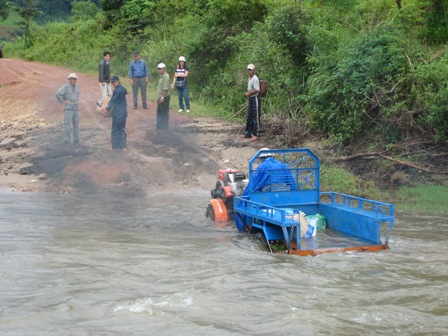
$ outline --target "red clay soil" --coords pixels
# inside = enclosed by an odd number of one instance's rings
[[[200,189],[210,189],[214,186],[217,169],[229,167],[247,170],[247,160],[260,148],[264,146],[263,142],[250,143],[241,139],[238,135],[242,130],[241,125],[214,120],[210,118],[201,118],[170,111],[170,129],[164,132],[155,130],[156,118],[156,102],[149,102],[149,110],[132,110],[132,93],[128,94],[128,117],[126,126],[128,151],[112,152],[110,141],[111,119],[103,118],[96,110],[96,102],[100,97],[97,76],[79,73],[77,84],[80,89],[80,145],[63,145],[62,140],[63,111],[55,96],[56,91],[67,81],[67,76],[74,70],[42,64],[11,59],[0,59],[0,186],[27,191],[86,192],[115,192],[144,195],[156,191]],[[172,96],[171,107],[177,110],[177,97]],[[128,79],[124,78],[121,82],[128,87]],[[155,82],[158,78],[150,78]]]

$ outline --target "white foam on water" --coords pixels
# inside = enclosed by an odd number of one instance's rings
[[[121,311],[128,311],[131,313],[135,313],[140,314],[145,313],[151,315],[158,315],[162,316],[169,312],[173,310],[177,310],[188,307],[193,306],[193,298],[191,293],[175,293],[172,295],[168,295],[155,299],[148,297],[144,298],[140,298],[133,301],[117,304],[114,308],[114,313]]]

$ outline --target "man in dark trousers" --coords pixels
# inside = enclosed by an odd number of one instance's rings
[[[100,108],[104,102],[105,98],[112,95],[112,92],[110,80],[110,63],[111,55],[109,51],[105,51],[103,54],[104,59],[100,62],[99,67],[99,85],[101,93],[101,98],[97,103],[97,104]]]
[[[250,139],[253,141],[258,139],[259,131],[259,111],[260,99],[259,95],[260,89],[260,83],[258,78],[255,74],[255,67],[252,63],[247,66],[248,75],[249,74],[247,90],[244,95],[248,98],[248,107],[246,125],[245,134],[241,137]]]
[[[147,104],[146,92],[146,88],[148,83],[148,78],[149,74],[147,66],[145,62],[140,57],[139,52],[134,52],[134,60],[130,63],[130,67],[129,76],[131,80],[132,89],[133,93],[133,99],[134,109],[137,109],[138,105],[137,101],[138,95],[138,90],[140,89],[142,97],[142,104],[144,109],[148,109]]]
[[[157,115],[157,123],[156,130],[164,130],[168,129],[169,119],[170,90],[170,81],[168,73],[166,71],[166,65],[163,63],[159,63],[157,67],[158,72],[160,76],[158,84],[158,89],[157,96],[158,94]]]
[[[127,104],[126,99],[127,91],[121,84],[118,76],[114,74],[111,78],[112,85],[114,89],[111,99],[106,108],[109,112],[113,108],[112,117],[111,142],[113,151],[127,150],[126,141],[126,134],[125,130],[127,115],[128,117],[127,108]]]

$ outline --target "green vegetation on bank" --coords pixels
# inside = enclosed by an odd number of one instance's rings
[[[111,50],[113,57],[113,67],[118,74],[125,75],[132,51],[138,49],[151,66],[155,76],[155,65],[161,60],[173,68],[179,55],[186,56],[191,72],[191,91],[199,93],[192,99],[201,99],[230,118],[245,102],[240,92],[246,81],[245,64],[256,63],[261,79],[269,80],[270,92],[264,103],[264,115],[297,121],[300,126],[312,130],[343,144],[353,143],[367,134],[377,134],[375,146],[385,146],[402,141],[411,134],[419,133],[438,142],[445,143],[448,139],[448,87],[446,79],[448,74],[448,0],[410,0],[398,2],[394,0],[343,0],[339,1],[321,0],[200,0],[127,0],[101,0],[101,7],[90,1],[77,1],[72,3],[71,16],[65,22],[52,22],[42,26],[33,26],[31,32],[32,46],[26,49],[21,38],[5,47],[7,54],[27,59],[72,67],[84,71],[95,71],[103,50]]]
[[[389,190],[381,190],[371,181],[364,180],[357,177],[346,170],[336,167],[330,165],[322,164],[321,169],[321,187],[323,191],[333,191],[341,193],[355,195],[366,198],[380,200],[384,202],[392,202],[397,210],[404,210],[408,212],[415,213],[448,214],[448,209],[446,201],[448,198],[448,188],[440,185],[425,185],[409,187],[401,187],[395,191]]]
[[[417,138],[445,147],[448,139],[448,0],[295,0],[101,0],[97,1],[71,1],[71,14],[66,17],[61,3],[57,20],[53,20],[44,25],[32,24],[30,31],[30,46],[26,47],[22,36],[4,46],[6,57],[16,57],[68,67],[84,72],[96,73],[103,50],[111,50],[113,72],[126,77],[133,50],[138,50],[150,67],[152,79],[157,78],[156,66],[160,61],[174,69],[179,55],[185,56],[190,70],[189,84],[192,102],[210,115],[243,121],[245,100],[242,94],[247,81],[246,64],[255,63],[260,79],[269,81],[269,94],[263,101],[263,118],[288,135],[288,141],[278,145],[299,146],[302,134],[315,134],[341,147],[366,142],[369,151],[388,150]],[[373,184],[348,176],[341,168],[325,168],[323,182],[335,190],[358,195],[382,198],[379,191]]]
[[[346,170],[341,168],[332,166],[330,165],[322,164],[321,169],[321,187],[323,191],[332,191],[352,195],[357,195],[361,197],[373,199],[379,199],[383,200],[391,198],[390,194],[385,195],[372,182],[361,180]]]
[[[435,185],[425,185],[427,186],[409,187],[402,187],[397,194],[396,198],[400,200],[400,204],[396,204],[398,208],[412,212],[429,213],[437,214],[448,213],[447,203],[448,195],[448,188],[443,186]]]

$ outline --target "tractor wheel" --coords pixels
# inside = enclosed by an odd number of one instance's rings
[[[254,237],[255,240],[261,242],[262,245],[266,248],[268,248],[268,243],[266,238],[263,232],[259,232],[255,234]]]
[[[221,188],[219,189],[215,189],[211,190],[211,197],[214,198],[218,198],[223,199],[224,195],[223,189]]]
[[[210,220],[215,220],[215,215],[213,207],[211,204],[208,204],[206,211],[205,217],[206,215],[206,217],[212,219]]]
[[[215,196],[214,198],[218,198],[224,201],[224,202],[226,201],[226,197],[225,190],[224,191],[225,184],[220,180],[219,179],[216,183]]]

